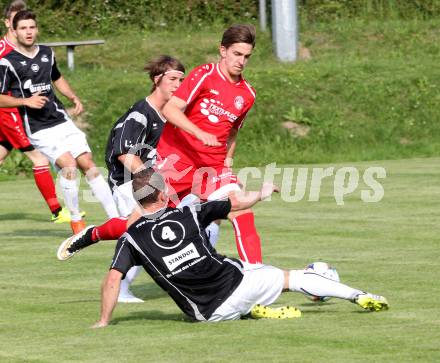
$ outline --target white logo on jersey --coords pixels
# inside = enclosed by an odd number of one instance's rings
[[[32,64],[31,66],[31,70],[36,73],[37,72],[39,71],[40,67],[39,68],[38,64]]]
[[[220,101],[212,99],[205,99],[200,103],[201,108],[200,112],[207,117],[210,122],[215,123],[219,122],[219,117],[226,115],[230,122],[234,122],[238,117],[234,114],[222,108],[223,104]]]
[[[244,100],[242,96],[237,96],[234,101],[234,104],[237,110],[241,110],[242,109],[244,104]]]
[[[50,91],[51,87],[51,85],[49,84],[40,83],[35,85],[32,84],[32,80],[29,79],[25,81],[23,85],[23,89],[29,89],[31,93],[34,93],[40,91]]]
[[[198,258],[200,256],[198,252],[193,243],[192,243],[188,245],[188,246],[181,250],[171,255],[163,257],[163,259],[167,267],[170,271],[174,270],[184,262]]]
[[[20,64],[24,66],[28,65],[27,64],[26,61],[21,61]]]
[[[159,247],[165,249],[172,249],[178,247],[182,242],[185,236],[185,230],[183,226],[180,222],[170,220],[166,220],[157,224],[152,228],[151,232],[151,236],[154,243]]]
[[[126,148],[130,148],[134,146],[132,142],[130,141],[132,140],[125,140],[125,146]]]
[[[44,55],[41,57],[41,61],[44,62],[49,62],[49,60],[47,56],[48,55]]]

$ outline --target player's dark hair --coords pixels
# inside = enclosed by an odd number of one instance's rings
[[[11,2],[4,8],[4,19],[9,19],[12,13],[14,12],[18,12],[26,9],[26,5],[25,1],[21,0],[15,0]]]
[[[236,43],[244,43],[251,44],[253,48],[255,47],[256,35],[256,30],[254,26],[249,24],[234,24],[227,29],[224,33],[221,41],[221,45],[227,48]]]
[[[144,70],[149,73],[149,76],[153,83],[151,93],[156,89],[156,85],[154,82],[155,77],[159,76],[163,76],[166,72],[172,70],[176,70],[184,73],[185,69],[182,63],[177,59],[167,55],[160,55],[160,56],[151,60],[145,65]]]
[[[14,17],[13,22],[13,29],[16,30],[18,25],[18,22],[22,20],[34,20],[36,23],[36,14],[29,10],[22,10],[18,12],[17,13]]]
[[[156,202],[158,199],[160,192],[165,190],[166,188],[165,182],[162,176],[159,172],[152,168],[146,168],[134,174],[132,183],[133,193],[136,200],[143,206],[147,206],[148,204]]]

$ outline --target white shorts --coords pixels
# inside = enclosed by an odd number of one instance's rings
[[[244,275],[241,283],[228,299],[220,306],[216,309],[208,321],[214,322],[226,320],[236,320],[249,313],[256,304],[269,305],[275,302],[282,292],[284,285],[284,273],[282,270],[272,266],[260,264],[253,264],[242,262]]]
[[[53,165],[61,155],[69,151],[75,159],[82,154],[86,152],[92,152],[87,142],[86,135],[69,118],[69,120],[53,127],[47,128],[32,134],[29,138],[33,146],[46,155]]]
[[[113,198],[116,204],[120,214],[123,217],[127,217],[130,215],[137,205],[137,203],[133,196],[132,189],[132,181],[129,181],[113,189]]]

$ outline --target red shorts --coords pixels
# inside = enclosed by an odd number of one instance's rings
[[[10,151],[13,147],[22,151],[30,151],[34,149],[25,133],[21,117],[17,110],[13,111],[13,109],[10,111],[6,111],[4,110],[0,111],[0,145],[2,145]]]
[[[169,189],[170,201],[170,206],[177,206],[181,200],[190,193],[196,195],[202,200],[215,199],[222,197],[230,191],[239,189],[239,182],[237,176],[233,174],[231,168],[221,167],[207,167],[197,168],[196,166],[183,163],[179,161],[174,162],[167,160],[164,164],[160,166],[160,171],[167,183]],[[219,193],[214,192],[219,191]]]

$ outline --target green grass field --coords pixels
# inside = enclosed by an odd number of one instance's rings
[[[368,313],[349,303],[333,299],[322,305],[311,303],[299,294],[284,294],[278,303],[297,305],[303,312],[302,318],[288,321],[257,321],[247,320],[214,324],[188,322],[168,297],[144,274],[139,276],[133,288],[135,293],[147,301],[143,304],[117,306],[112,326],[99,331],[88,328],[98,319],[101,281],[110,263],[114,247],[114,242],[100,243],[67,262],[58,262],[55,256],[58,245],[69,233],[68,225],[51,225],[48,220],[49,215],[30,178],[0,181],[0,361],[4,363],[33,362],[295,362],[440,362],[439,295],[439,235],[438,230],[440,190],[440,158],[343,164],[334,166],[355,166],[362,170],[370,166],[383,166],[387,171],[387,178],[381,181],[386,193],[380,203],[363,203],[360,198],[361,185],[345,202],[345,206],[337,206],[332,193],[332,177],[325,181],[318,202],[285,203],[277,196],[270,202],[261,203],[256,209],[257,224],[263,241],[265,262],[282,267],[300,268],[313,261],[324,260],[336,266],[343,282],[386,296],[390,300],[391,310],[379,313]],[[224,224],[218,250],[229,255],[236,255],[231,226]],[[105,217],[98,203],[83,203],[88,223],[100,223]]]

